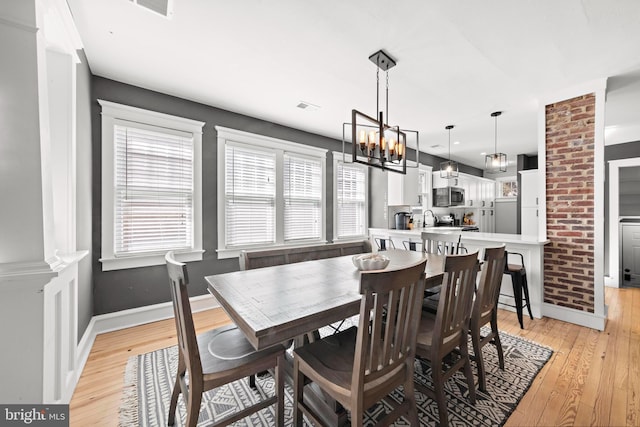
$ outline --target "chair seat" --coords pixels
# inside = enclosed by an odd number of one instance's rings
[[[351,384],[357,332],[358,328],[354,326],[345,330],[326,337],[320,340],[305,345],[294,350],[295,355],[317,374],[313,379],[322,383],[321,379],[325,379],[330,383],[348,392],[351,388]]]
[[[507,264],[505,269],[505,273],[517,273],[526,274],[526,271],[524,266],[523,265],[515,264]]]
[[[427,351],[432,347],[433,334],[435,329],[435,323],[436,319],[434,315],[430,313],[423,313],[421,317],[420,325],[418,331],[417,342],[416,347],[421,348]]]
[[[272,361],[276,354],[284,352],[285,348],[281,345],[277,345],[257,352],[236,325],[228,325],[216,329],[210,330],[197,336],[198,346],[204,375],[215,375],[231,373],[236,369],[252,364],[262,358]]]

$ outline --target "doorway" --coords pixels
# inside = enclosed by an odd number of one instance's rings
[[[613,287],[621,287],[622,283],[621,279],[621,263],[622,241],[620,237],[620,220],[624,217],[636,217],[640,220],[640,209],[633,210],[632,206],[630,211],[625,203],[621,205],[621,194],[625,194],[633,189],[633,185],[629,185],[623,182],[621,186],[621,173],[624,178],[633,177],[636,170],[640,175],[640,157],[609,161],[609,218],[608,222],[609,238],[609,275],[605,277],[605,285]],[[627,215],[631,212],[636,215]]]

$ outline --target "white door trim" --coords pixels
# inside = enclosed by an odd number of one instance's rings
[[[605,277],[605,285],[612,287],[620,287],[620,264],[621,242],[619,235],[619,222],[620,218],[619,209],[619,169],[625,167],[629,167],[640,166],[640,157],[609,161],[609,258],[609,275]]]

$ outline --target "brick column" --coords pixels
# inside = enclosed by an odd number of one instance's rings
[[[550,242],[545,248],[544,265],[544,302],[583,311],[594,313],[594,156],[595,112],[595,93],[582,96],[548,105],[545,112],[546,132],[545,144],[546,152],[546,207],[547,235]]]

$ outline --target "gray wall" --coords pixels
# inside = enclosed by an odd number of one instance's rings
[[[217,260],[217,186],[216,182],[217,172],[216,125],[301,143],[334,151],[342,151],[342,142],[197,103],[99,77],[94,75],[93,80],[91,108],[93,140],[93,204],[93,247],[92,262],[94,277],[94,315],[170,301],[170,296],[165,266],[158,266],[103,272],[99,259],[101,255],[101,127],[100,107],[96,99],[105,100],[205,122],[202,148],[203,245],[205,251],[203,261],[189,263],[190,281],[190,294],[194,296],[207,293],[204,276],[238,270],[238,259]],[[332,156],[327,156],[327,217],[326,222],[327,238],[331,239],[333,235],[332,211],[333,189],[332,181],[333,171]]]
[[[78,340],[82,337],[93,315],[93,294],[92,271],[92,178],[91,103],[91,83],[92,77],[84,52],[81,50],[77,52],[82,62],[75,67],[77,72],[76,85],[76,108],[77,112],[76,137],[76,244],[77,250],[89,250],[89,255],[78,263]]]
[[[105,100],[205,122],[203,133],[202,163],[203,167],[203,246],[205,250],[203,261],[189,263],[190,281],[190,296],[206,294],[206,283],[203,276],[238,270],[238,259],[217,260],[217,194],[216,175],[217,155],[215,126],[222,126],[291,141],[340,152],[343,142],[332,139],[160,93],[129,85],[93,75],[91,95],[93,194],[92,206],[93,212],[92,239],[93,244],[92,263],[94,284],[93,305],[93,314],[96,315],[170,301],[165,266],[158,266],[103,272],[99,261],[101,250],[101,125],[100,107],[96,99]],[[332,157],[328,155],[326,164],[327,176],[327,216],[326,221],[327,239],[333,239],[333,166]],[[444,159],[421,153],[420,162],[437,168]],[[481,177],[482,170],[460,164],[460,170]],[[407,153],[414,159],[414,153]]]

